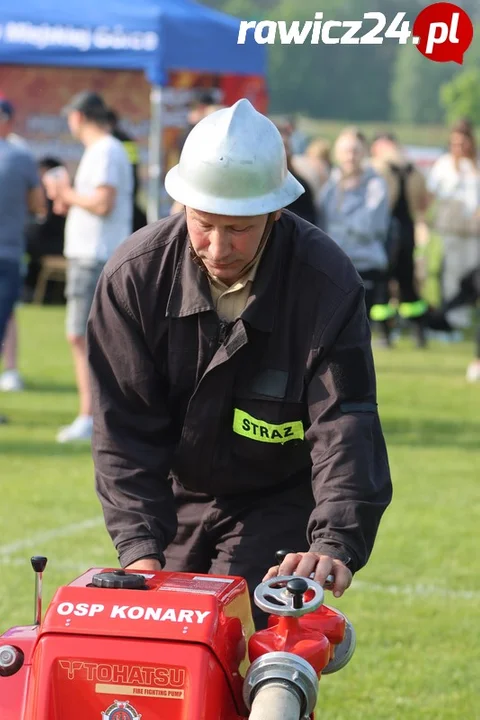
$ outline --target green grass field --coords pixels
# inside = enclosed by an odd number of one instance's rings
[[[369,566],[357,575],[352,588],[337,606],[348,614],[357,629],[358,645],[353,660],[342,672],[321,679],[321,720],[475,720],[480,718],[480,567],[479,556],[480,498],[480,386],[467,386],[463,374],[471,353],[470,345],[435,345],[419,353],[406,337],[394,351],[378,350],[379,403],[389,450],[395,489],[394,502],[386,513]],[[116,557],[102,523],[100,511],[93,488],[92,465],[88,447],[61,447],[54,441],[58,427],[72,420],[76,412],[76,398],[68,351],[63,338],[63,308],[24,308],[19,313],[21,332],[21,369],[29,386],[23,394],[0,394],[0,410],[10,416],[11,424],[0,427],[0,559],[2,579],[0,598],[0,632],[13,624],[30,624],[33,612],[33,576],[28,557],[42,553],[50,558],[44,581],[47,601],[58,584],[68,581],[88,566],[116,564]]]

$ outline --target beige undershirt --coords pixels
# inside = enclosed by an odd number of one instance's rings
[[[246,306],[263,251],[247,274],[231,286],[226,285],[215,277],[208,275],[209,283],[213,300],[217,313],[222,320],[232,322],[241,315]]]

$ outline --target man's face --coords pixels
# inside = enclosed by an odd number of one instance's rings
[[[361,168],[363,157],[363,149],[359,140],[352,135],[345,135],[338,140],[336,148],[336,157],[338,164],[346,176],[358,173]]]
[[[75,139],[79,139],[79,137],[81,130],[83,116],[81,112],[77,110],[72,110],[68,115],[67,120],[70,131],[72,135]]]
[[[373,143],[371,149],[371,156],[377,158],[381,158],[391,156],[398,152],[397,144],[387,138],[380,138]]]
[[[453,132],[450,138],[450,150],[452,155],[457,158],[468,157],[471,150],[471,144],[469,138],[465,135],[463,133]]]
[[[0,137],[8,137],[9,134],[13,132],[13,128],[14,124],[13,118],[2,117],[4,118],[0,118]]]
[[[201,104],[197,104],[189,110],[188,116],[188,120],[191,126],[195,126],[205,117],[207,113],[208,105]]]
[[[246,217],[225,216],[207,213],[189,208],[186,208],[186,214],[188,231],[194,251],[200,257],[209,273],[228,285],[234,284],[241,276],[245,267],[252,261],[256,254],[266,226],[268,214]],[[281,212],[277,212],[276,219],[280,216]]]

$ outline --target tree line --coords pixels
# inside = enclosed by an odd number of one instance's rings
[[[468,12],[478,31],[471,46],[465,55],[464,64],[433,62],[422,55],[409,40],[401,45],[395,36],[384,40],[383,44],[312,44],[308,37],[304,44],[282,44],[278,41],[267,45],[269,58],[268,78],[271,113],[300,113],[314,118],[347,120],[351,122],[383,122],[392,121],[416,124],[448,122],[459,115],[467,115],[480,126],[480,3],[476,0],[465,0],[456,2]],[[301,0],[203,0],[204,4],[246,20],[284,20],[288,28],[293,21],[314,21],[316,12],[323,12],[323,20],[362,20],[364,12],[380,12],[385,14],[388,26],[401,11],[412,28],[414,19],[426,3],[412,0]],[[364,20],[361,35],[374,27],[375,20]],[[400,23],[393,28],[400,32]]]

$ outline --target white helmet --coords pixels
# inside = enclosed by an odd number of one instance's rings
[[[178,164],[167,173],[165,180],[166,191],[173,199],[186,206],[209,213],[234,216],[252,216],[270,213],[287,206],[306,191],[288,170],[285,148],[281,135],[273,123],[261,113],[257,112],[247,99],[241,99],[231,107],[213,113],[202,120],[192,129],[185,142]]]

